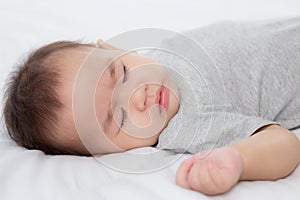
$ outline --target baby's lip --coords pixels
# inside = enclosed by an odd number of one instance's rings
[[[162,85],[159,89],[156,94],[156,98],[155,103],[161,105],[159,106],[165,109],[167,108],[169,99],[168,92],[167,88],[166,88]]]
[[[160,94],[163,86],[161,86],[156,93],[156,95],[155,104],[159,104],[160,98],[161,97]]]

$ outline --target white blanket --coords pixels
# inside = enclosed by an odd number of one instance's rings
[[[207,2],[203,0],[193,0],[189,1],[173,0],[156,1],[140,0],[82,1],[66,1],[54,0],[45,2],[32,0],[23,1],[1,0],[0,5],[0,73],[1,85],[13,65],[24,56],[27,51],[51,41],[63,39],[68,40],[82,39],[88,42],[94,42],[99,36],[105,40],[116,34],[142,27],[151,27],[171,29],[177,31],[185,30],[220,20],[231,19],[265,19],[269,18],[294,16],[300,13],[300,5],[296,0],[292,1],[256,0],[245,2],[239,0],[219,1],[215,0]],[[197,192],[183,189],[175,185],[175,175],[177,168],[181,161],[191,156],[189,155],[176,155],[166,152],[157,156],[141,162],[125,154],[113,154],[102,158],[107,162],[121,166],[125,169],[133,171],[139,168],[148,167],[152,169],[165,160],[177,158],[174,163],[158,170],[147,173],[124,173],[110,168],[92,158],[71,156],[47,156],[39,151],[30,151],[19,147],[4,134],[5,130],[1,127],[0,142],[0,200],[9,200],[28,199],[32,200],[51,199],[87,199],[92,200],[97,199],[150,199],[228,199],[232,200],[251,199],[300,199],[300,166],[295,170],[293,174],[284,179],[276,181],[263,181],[241,182],[229,192],[220,196],[208,197]],[[132,150],[131,152],[144,153],[156,151],[151,147]]]

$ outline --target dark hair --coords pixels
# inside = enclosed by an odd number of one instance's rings
[[[86,46],[95,47],[93,44],[83,44],[79,42],[63,41],[58,41],[44,46],[31,53],[25,61],[19,65],[17,69],[11,73],[5,89],[5,103],[3,113],[6,127],[10,136],[16,143],[29,149],[36,149],[41,150],[48,154],[56,155],[57,154],[80,154],[76,150],[60,146],[50,141],[51,136],[55,135],[57,130],[56,126],[57,122],[58,111],[62,109],[63,105],[58,97],[57,87],[61,84],[59,80],[60,76],[58,68],[58,60],[63,58],[59,54],[68,49],[72,49]]]

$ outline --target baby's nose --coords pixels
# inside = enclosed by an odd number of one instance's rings
[[[144,111],[146,109],[147,103],[147,94],[148,86],[146,83],[145,85],[137,89],[133,94],[131,98],[132,98],[132,102],[135,107],[140,111]]]

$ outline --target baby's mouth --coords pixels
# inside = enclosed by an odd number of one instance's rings
[[[160,105],[160,109],[161,108],[166,110],[168,106],[169,100],[169,93],[168,89],[163,86],[162,85],[158,91],[157,90],[157,95],[156,95],[157,97],[155,103]]]

